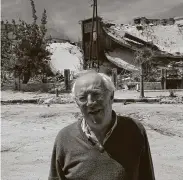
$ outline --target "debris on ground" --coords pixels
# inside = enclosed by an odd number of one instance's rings
[[[176,96],[178,97],[174,96],[176,97],[164,97],[160,98],[160,104],[183,104],[183,96]]]

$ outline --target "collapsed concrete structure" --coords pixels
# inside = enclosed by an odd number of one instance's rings
[[[150,49],[154,52],[150,62],[161,72],[158,79],[164,81],[162,87],[163,89],[168,88],[172,89],[183,88],[183,17],[166,19],[161,20],[155,19],[148,19],[144,17],[139,18],[135,18],[132,23],[126,24],[117,24],[110,22],[98,17],[97,19],[93,19],[94,25],[93,38],[92,45],[92,52],[90,53],[92,30],[92,18],[88,19],[82,21],[81,25],[82,31],[82,45],[84,57],[85,68],[95,68],[99,62],[100,72],[104,69],[110,70],[113,68],[117,69],[118,74],[123,74],[138,73],[140,69],[139,63],[135,60],[137,51],[141,49],[146,47]],[[97,37],[98,39],[98,60],[97,57],[96,43]],[[96,35],[96,28],[98,25],[98,37]]]

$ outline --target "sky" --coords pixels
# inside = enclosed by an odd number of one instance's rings
[[[54,36],[66,38],[76,41],[81,37],[81,30],[80,26],[79,21],[90,17],[92,16],[92,9],[91,5],[93,0],[34,0],[36,7],[38,17],[40,17],[45,7],[47,11],[48,21],[48,28],[50,33],[54,34]],[[166,18],[178,16],[183,16],[183,0],[98,0],[98,11],[99,15],[106,19],[114,21],[118,23],[127,23],[135,17],[144,16],[150,18]],[[31,22],[32,18],[30,0],[1,0],[1,15],[3,20],[20,19],[18,18]]]

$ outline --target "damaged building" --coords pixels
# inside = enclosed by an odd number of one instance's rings
[[[110,73],[113,68],[117,69],[117,74],[122,75],[123,79],[128,79],[134,74],[139,74],[140,68],[141,68],[139,64],[136,60],[136,55],[137,51],[146,47],[150,49],[154,52],[150,60],[152,65],[156,70],[154,75],[154,79],[148,81],[156,81],[162,84],[154,89],[178,89],[183,88],[183,21],[183,17],[165,19],[161,20],[157,19],[148,19],[144,17],[140,18],[135,18],[131,23],[127,24],[118,24],[110,22],[98,17],[93,19],[92,18],[83,20],[81,24],[82,32],[82,47],[84,55],[84,68],[95,68],[98,66],[100,72],[106,72]],[[93,25],[93,36],[92,33],[92,23]],[[145,74],[148,75],[148,69]],[[90,50],[92,45],[92,53]]]

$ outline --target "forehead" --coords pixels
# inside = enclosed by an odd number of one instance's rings
[[[103,90],[104,88],[104,83],[102,77],[100,75],[91,73],[92,74],[88,74],[83,76],[76,80],[75,89],[75,93],[77,94],[88,90],[92,90],[96,89]]]

